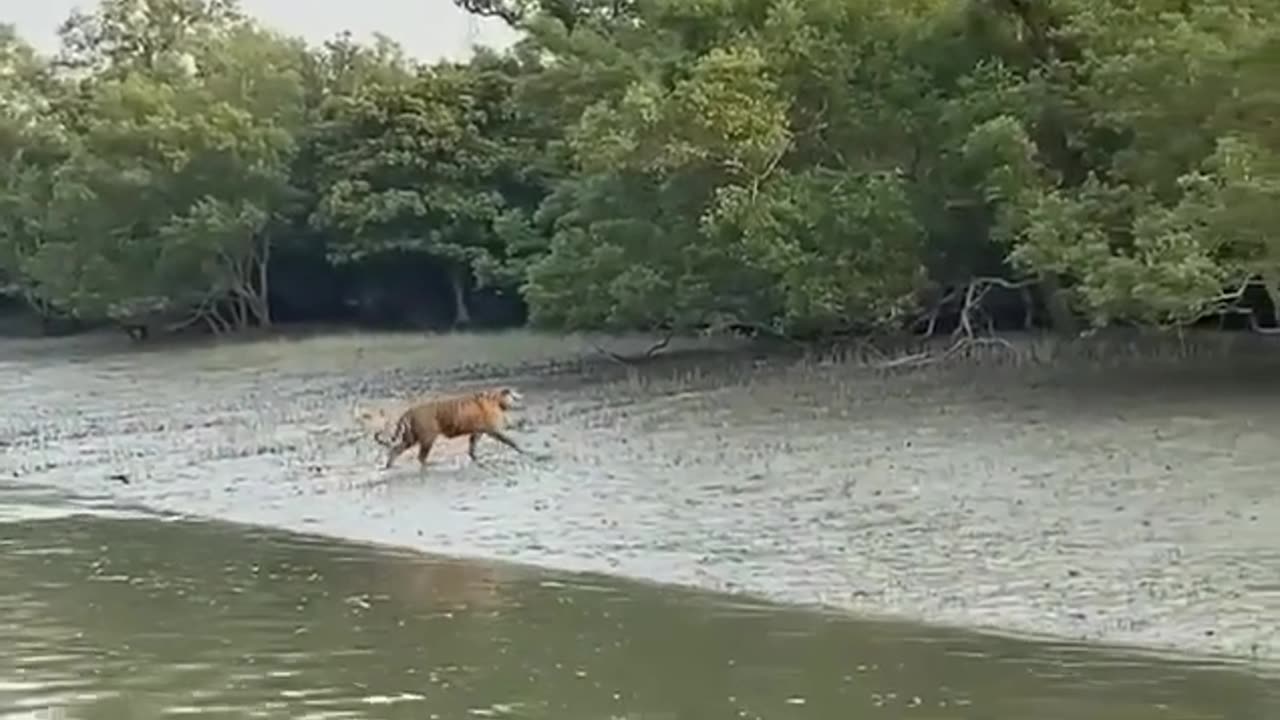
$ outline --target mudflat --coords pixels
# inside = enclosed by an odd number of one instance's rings
[[[7,403],[0,421],[0,475],[20,481],[157,509],[406,546],[448,555],[499,558],[566,570],[589,570],[909,620],[1229,656],[1260,664],[1280,661],[1280,395],[1275,363],[1264,355],[1230,363],[1206,359],[1072,371],[1051,367],[944,367],[889,372],[852,359],[703,354],[637,367],[587,361],[593,341],[516,332],[485,335],[339,335],[149,350],[102,351],[82,341],[6,342],[0,352],[0,385]],[[425,473],[413,463],[380,472],[380,449],[352,420],[352,407],[491,383],[516,383],[527,397],[513,435],[546,458],[525,458],[482,440],[483,467],[465,461],[465,440],[442,443]]]

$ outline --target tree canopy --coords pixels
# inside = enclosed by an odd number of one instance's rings
[[[801,337],[914,328],[939,302],[954,316],[991,286],[1015,289],[1032,301],[1034,323],[1068,333],[1083,324],[1186,325],[1214,317],[1245,316],[1256,330],[1280,325],[1280,150],[1280,88],[1280,4],[1258,0],[1200,4],[1159,0],[906,0],[455,0],[472,12],[503,18],[522,32],[507,52],[479,50],[465,62],[417,63],[385,37],[364,45],[344,34],[317,48],[260,27],[231,0],[103,0],[94,12],[74,14],[62,29],[62,52],[43,58],[6,27],[0,38],[0,288],[40,314],[140,328],[203,323],[217,331],[270,324],[275,317],[334,317],[353,305],[404,319],[432,313],[444,324],[528,321],[547,328],[688,331],[744,327]]]

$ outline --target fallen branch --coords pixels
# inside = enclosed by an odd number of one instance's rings
[[[663,350],[668,347],[674,335],[674,331],[670,331],[663,338],[652,345],[641,354],[634,356],[625,356],[607,349],[596,343],[590,343],[596,351],[616,362],[625,366],[630,366],[638,362],[650,359]]]
[[[943,351],[937,354],[925,351],[906,356],[875,365],[876,369],[885,370],[903,367],[920,367],[945,362],[966,350],[973,347],[991,345],[997,345],[1011,352],[1015,349],[1007,340],[997,337],[962,337],[957,339]]]
[[[875,365],[876,369],[890,369],[917,364],[927,364],[934,361],[929,352],[920,352]]]

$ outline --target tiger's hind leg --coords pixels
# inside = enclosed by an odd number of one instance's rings
[[[429,440],[424,442],[420,443],[419,448],[418,457],[420,468],[425,468],[429,454],[432,448],[434,440]]]

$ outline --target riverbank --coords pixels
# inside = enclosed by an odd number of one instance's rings
[[[933,720],[1024,720],[1030,707],[1040,720],[1248,720],[1274,716],[1280,702],[1274,674],[1239,672],[1237,665],[1212,660],[1152,657],[1060,642],[1032,642],[903,623],[866,621],[673,587],[492,562],[468,561],[218,521],[173,520],[10,485],[0,478],[0,597],[12,622],[0,624],[0,717],[58,716],[129,720],[187,714],[292,718],[518,717],[569,720],[609,717],[738,717],[801,720],[837,717],[849,712],[924,714]]]
[[[20,480],[167,510],[402,545],[445,554],[494,557],[572,570],[592,570],[915,620],[1272,661],[1280,659],[1280,497],[1273,429],[1280,424],[1269,338],[1198,336],[1188,343],[1134,345],[1128,340],[1097,340],[1049,349],[1027,340],[1020,354],[987,346],[922,369],[897,363],[920,349],[845,349],[807,358],[744,352],[679,356],[635,367],[600,358],[596,340],[512,332],[477,335],[345,335],[101,353],[86,339],[5,342],[0,350],[0,387],[9,403],[0,423],[0,472]],[[425,476],[409,460],[388,474],[377,471],[380,452],[351,421],[352,407],[498,379],[517,383],[529,399],[520,438],[552,459],[532,462],[484,442],[485,467],[467,465],[462,441],[445,445]],[[646,338],[610,342],[615,353],[639,353]]]

